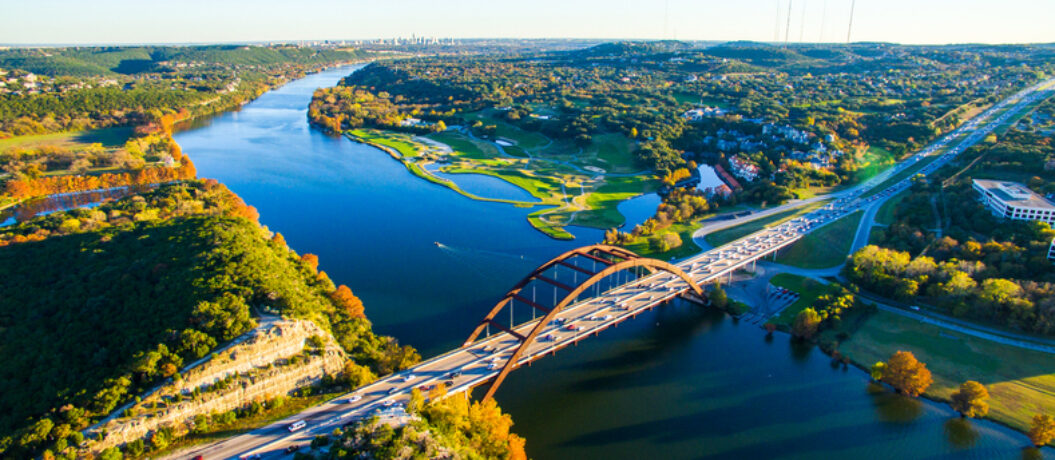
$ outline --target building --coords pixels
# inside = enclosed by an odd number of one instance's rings
[[[1055,261],[1055,238],[1053,238],[1051,243],[1049,247],[1049,251],[1047,257],[1048,261]]]
[[[981,202],[988,207],[994,216],[1015,220],[1042,221],[1055,226],[1055,204],[1020,183],[1002,181],[975,179],[972,187],[979,193]]]

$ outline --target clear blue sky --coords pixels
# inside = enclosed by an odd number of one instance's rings
[[[792,41],[845,42],[851,0],[791,0],[791,29],[786,31],[788,0],[288,0],[0,0],[0,43],[23,44],[238,42],[242,41],[387,38],[405,36],[545,38],[659,38],[770,41],[787,36]],[[1055,0],[857,0],[852,40],[910,43],[996,43],[1055,42]]]

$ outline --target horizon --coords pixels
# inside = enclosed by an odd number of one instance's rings
[[[921,5],[909,0],[751,0],[734,4],[716,1],[667,0],[659,5],[639,0],[617,2],[540,0],[531,4],[474,0],[436,4],[420,0],[408,0],[398,5],[361,4],[334,0],[309,0],[296,4],[276,0],[216,2],[193,0],[168,9],[129,0],[104,0],[87,5],[69,0],[33,2],[0,1],[11,13],[0,18],[0,43],[10,47],[171,45],[178,44],[241,44],[279,42],[376,40],[410,36],[464,39],[526,40],[533,39],[608,40],[680,40],[684,41],[836,44],[877,42],[910,45],[987,44],[1042,44],[1055,42],[1047,18],[1055,17],[1055,3],[1041,0],[1014,0],[1000,3],[977,0],[934,0]]]

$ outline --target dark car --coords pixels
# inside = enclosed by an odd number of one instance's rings
[[[287,453],[292,453],[298,451],[300,448],[300,446],[295,444],[291,445],[285,449],[286,454]]]

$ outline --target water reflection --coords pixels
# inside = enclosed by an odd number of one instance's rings
[[[885,423],[898,424],[908,424],[917,420],[923,415],[924,410],[923,403],[918,399],[895,393],[876,383],[870,383],[868,390],[872,397],[872,401],[876,410],[877,419]]]
[[[110,189],[71,193],[55,195],[30,200],[0,212],[0,227],[11,225],[29,220],[35,217],[76,208],[90,208],[95,207],[105,202],[121,198],[128,195],[148,190],[149,186],[138,186],[136,187],[119,187]]]
[[[971,421],[965,418],[952,418],[947,421],[944,426],[947,438],[951,446],[960,449],[966,449],[974,446],[979,439],[980,435],[971,422]]]

